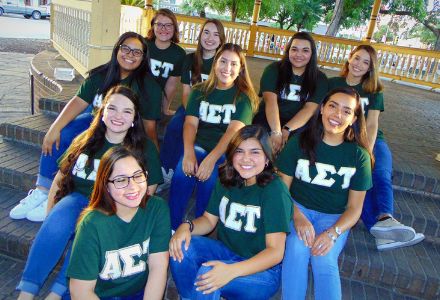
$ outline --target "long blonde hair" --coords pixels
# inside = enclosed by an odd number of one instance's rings
[[[362,84],[362,90],[367,93],[374,94],[383,92],[384,86],[381,81],[379,76],[378,67],[378,63],[377,54],[375,50],[372,46],[368,45],[360,45],[353,50],[350,54],[349,59],[351,59],[355,53],[361,50],[367,51],[370,57],[370,66],[369,70],[363,75],[361,80]],[[347,60],[340,72],[340,76],[343,78],[347,78],[349,71],[349,61]]]
[[[252,107],[254,114],[258,111],[259,99],[250,78],[245,57],[243,49],[239,45],[231,43],[226,43],[219,49],[214,59],[214,63],[210,73],[208,79],[202,83],[196,84],[201,86],[201,90],[204,97],[206,98],[208,94],[214,91],[217,86],[218,80],[216,76],[214,67],[223,52],[228,51],[235,52],[239,57],[240,65],[241,69],[238,76],[234,81],[235,85],[238,87],[238,91],[235,97],[234,102],[240,94],[242,92],[246,94],[249,98],[251,102]]]

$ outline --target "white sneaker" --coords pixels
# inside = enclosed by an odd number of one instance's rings
[[[48,195],[49,191],[40,189],[29,190],[27,197],[21,200],[19,204],[12,209],[9,214],[10,218],[15,219],[22,219],[26,218],[28,212],[29,212],[38,206],[44,201],[48,199]]]
[[[29,221],[36,222],[42,222],[44,221],[46,217],[47,205],[48,200],[47,199],[44,201],[38,206],[32,210],[27,213],[26,217]]]
[[[424,240],[425,236],[421,233],[416,233],[416,234],[412,240],[405,242],[399,242],[392,240],[380,239],[376,238],[376,245],[378,250],[381,251],[390,250],[402,247],[415,245],[416,244]]]
[[[164,183],[158,186],[156,190],[156,193],[158,193],[164,190],[169,188],[171,184],[172,178],[174,174],[174,171],[171,169],[170,168],[167,174],[166,170],[162,167],[162,174],[164,179]]]

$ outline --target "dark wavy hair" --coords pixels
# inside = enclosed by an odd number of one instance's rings
[[[299,146],[302,153],[304,155],[309,159],[311,167],[316,163],[317,159],[316,151],[319,144],[322,140],[324,136],[324,126],[323,126],[321,110],[334,94],[341,93],[348,95],[356,99],[356,106],[354,112],[354,114],[357,118],[355,122],[350,126],[347,127],[344,133],[344,141],[349,143],[354,142],[367,150],[370,155],[372,169],[374,166],[374,157],[370,149],[367,136],[365,116],[362,111],[362,103],[359,95],[352,87],[338,87],[328,92],[324,98],[321,105],[312,118],[311,126],[300,134],[299,142]]]
[[[220,180],[223,186],[228,189],[235,187],[241,188],[244,184],[244,180],[236,170],[233,165],[233,158],[236,150],[242,142],[248,139],[256,139],[261,145],[264,153],[269,162],[262,172],[256,176],[258,187],[264,187],[278,177],[275,165],[275,157],[267,131],[258,125],[248,125],[243,127],[235,133],[229,144],[225,153],[226,159],[225,163],[220,166],[218,171]]]
[[[60,172],[62,176],[58,183],[59,190],[57,191],[54,202],[56,203],[67,195],[73,193],[74,189],[74,184],[72,172],[78,158],[81,153],[87,153],[88,159],[86,163],[86,167],[93,168],[94,157],[98,151],[104,147],[106,140],[105,135],[107,128],[104,122],[101,120],[108,101],[111,96],[115,94],[120,94],[130,99],[134,106],[135,114],[133,123],[133,127],[129,128],[123,141],[123,146],[129,148],[144,160],[146,160],[144,143],[146,136],[145,132],[139,112],[140,106],[138,98],[133,90],[122,85],[118,85],[110,89],[106,95],[101,106],[92,122],[91,126],[82,134],[75,139],[72,143],[69,154],[65,156],[61,162]]]
[[[110,61],[92,69],[88,72],[88,76],[85,80],[99,74],[104,74],[104,80],[98,90],[98,94],[105,96],[109,89],[115,86],[121,82],[121,76],[120,67],[117,59],[117,55],[120,50],[120,46],[129,38],[134,38],[140,41],[142,45],[142,50],[144,53],[143,58],[140,64],[136,69],[132,71],[129,80],[129,86],[132,86],[133,82],[136,82],[143,98],[148,100],[147,88],[145,84],[145,80],[146,76],[153,76],[152,74],[150,65],[147,45],[144,38],[140,34],[133,32],[124,32],[119,38],[113,48]]]
[[[289,57],[290,49],[294,40],[297,39],[309,41],[310,43],[312,54],[309,62],[306,67],[299,95],[300,101],[304,103],[308,99],[315,95],[317,87],[317,81],[318,77],[324,78],[325,76],[323,72],[319,71],[317,64],[317,52],[315,42],[311,35],[305,32],[296,32],[289,41],[285,49],[284,55],[281,61],[276,63],[279,69],[277,82],[276,83],[276,90],[279,102],[284,91],[287,96],[290,92],[290,84],[293,76],[292,67]]]
[[[90,211],[94,210],[99,211],[105,215],[110,216],[115,215],[117,210],[115,203],[106,185],[113,183],[107,183],[114,169],[115,164],[121,159],[128,157],[133,157],[141,168],[143,172],[147,172],[144,157],[132,149],[120,146],[118,147],[114,147],[110,149],[102,156],[98,170],[94,187],[90,202],[78,219],[77,225],[83,217]],[[145,195],[141,201],[140,206],[144,210],[149,197],[148,193],[145,193]]]
[[[210,23],[214,24],[217,28],[219,36],[220,43],[216,50],[218,51],[223,45],[225,43],[226,39],[224,31],[224,27],[220,21],[216,19],[207,19],[201,28],[198,38],[198,42],[196,51],[194,54],[194,58],[193,63],[191,67],[191,84],[194,85],[197,83],[202,81],[201,76],[203,65],[203,48],[200,41],[206,25]]]
[[[172,20],[173,26],[173,36],[171,40],[172,42],[176,44],[180,42],[179,35],[179,25],[175,15],[171,10],[164,8],[156,11],[150,23],[150,28],[147,34],[147,39],[150,41],[155,41],[156,37],[155,33],[154,32],[154,23],[155,23],[158,16],[161,15],[167,17]]]

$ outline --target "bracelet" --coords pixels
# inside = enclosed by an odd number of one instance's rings
[[[332,242],[336,242],[336,239],[332,233],[327,230],[324,231],[330,236],[330,238],[334,241]]]
[[[191,226],[190,227],[189,231],[190,229],[190,233],[192,233],[194,229],[194,225],[192,221],[188,220],[187,220],[183,223],[187,223]]]
[[[275,134],[276,135],[282,135],[282,132],[278,131],[271,131],[269,135]]]
[[[339,237],[342,233],[341,229],[339,227],[335,226],[333,227],[335,231],[338,236]]]

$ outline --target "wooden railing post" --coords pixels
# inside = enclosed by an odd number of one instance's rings
[[[369,25],[366,37],[364,43],[365,44],[370,44],[371,42],[371,40],[376,24],[377,17],[379,10],[381,2],[381,0],[375,0],[374,6],[372,11]]]
[[[153,0],[145,0],[144,14],[143,15],[144,17],[143,26],[140,34],[145,37],[146,37],[148,32],[150,28],[150,24],[152,19],[154,15]]]
[[[255,45],[257,32],[258,30],[258,26],[257,24],[262,0],[255,0],[253,14],[252,23],[250,29],[249,44],[248,42],[247,56],[254,56]]]
[[[90,29],[89,54],[89,65],[87,66],[89,70],[93,68],[109,61],[113,47],[119,36],[120,23],[121,5],[119,0],[92,0],[91,26]]]

